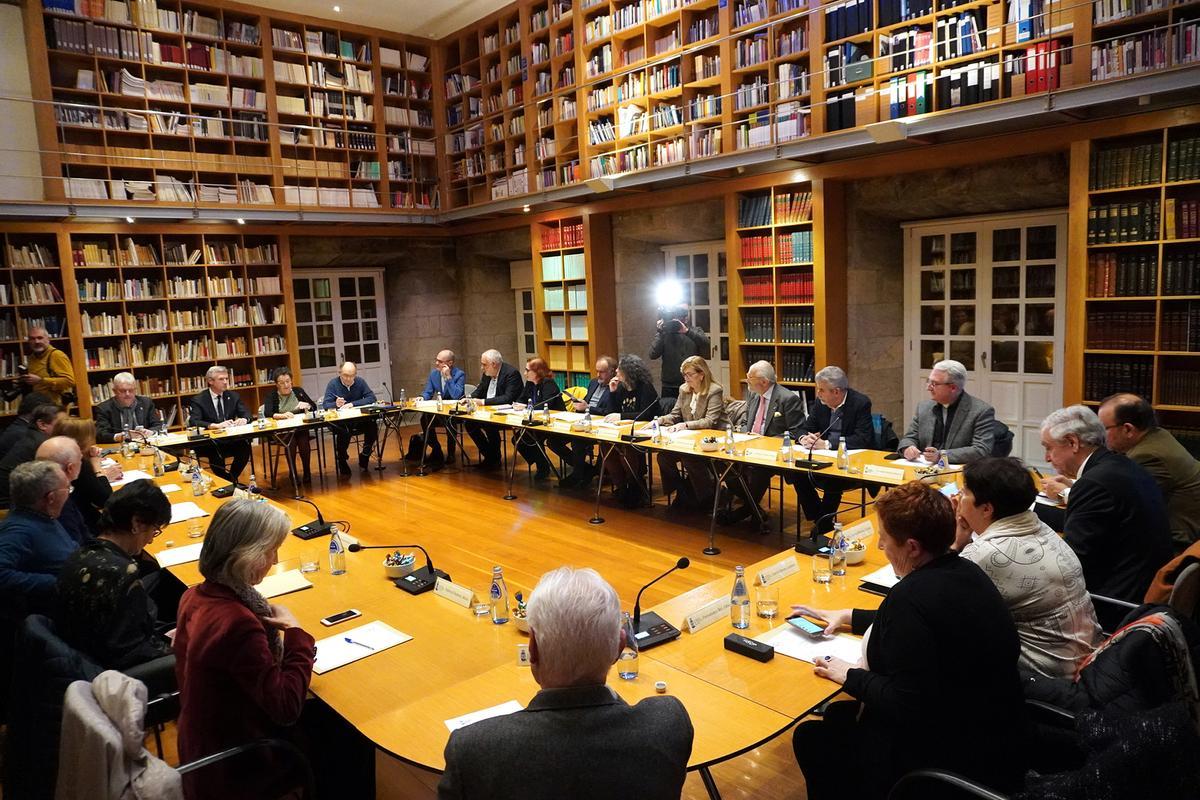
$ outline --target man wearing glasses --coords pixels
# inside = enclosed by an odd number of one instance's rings
[[[31,613],[52,613],[57,577],[64,561],[78,547],[57,519],[70,494],[70,482],[59,464],[49,461],[37,460],[21,464],[13,470],[10,481],[11,511],[0,526],[0,603],[8,620],[19,620]]]
[[[439,352],[422,394],[424,400],[433,400],[438,393],[444,401],[452,402],[464,397],[466,376],[465,371],[455,365],[455,353],[447,349]],[[438,466],[445,460],[454,462],[456,445],[454,435],[448,431],[445,458],[437,438],[435,427],[445,427],[444,418],[434,417],[427,429],[428,440],[425,444],[431,449],[430,466]],[[409,458],[415,461],[420,459],[420,452],[410,449]]]
[[[994,409],[987,403],[966,393],[967,370],[962,363],[952,360],[942,360],[933,365],[926,384],[931,400],[921,401],[897,449],[907,460],[923,459],[930,463],[937,463],[940,453],[944,452],[948,463],[966,463],[992,455],[994,440]]]

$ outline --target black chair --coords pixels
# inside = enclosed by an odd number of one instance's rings
[[[1096,613],[1097,619],[1105,636],[1110,635],[1118,629],[1129,612],[1137,608],[1138,604],[1093,593],[1089,593]]]
[[[1008,800],[1009,796],[994,791],[976,782],[946,770],[936,769],[921,769],[912,771],[901,777],[888,793],[888,800],[927,800],[931,797],[942,798],[983,798],[983,800]]]
[[[316,797],[315,785],[310,762],[304,753],[292,743],[284,739],[260,739],[207,756],[177,767],[176,771],[182,776],[257,750],[278,750],[295,764],[298,771],[300,796],[304,800]],[[289,792],[285,797],[296,798],[295,793]]]
[[[994,442],[991,455],[995,457],[1007,457],[1012,451],[1014,439],[1014,435],[1007,425],[999,420],[994,420],[993,425]]]
[[[1195,622],[1200,622],[1200,563],[1192,563],[1185,568],[1176,577],[1168,603],[1177,614],[1184,618],[1190,619]]]

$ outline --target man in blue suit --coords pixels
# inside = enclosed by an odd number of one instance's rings
[[[341,409],[345,407],[371,405],[377,402],[375,394],[364,379],[358,378],[356,364],[347,361],[341,366],[338,376],[329,382],[322,403],[324,409]],[[351,437],[356,432],[362,435],[362,444],[359,456],[359,465],[362,470],[368,469],[370,456],[377,442],[378,430],[375,419],[365,418],[359,421],[338,423],[334,428],[335,455],[339,474],[348,477],[351,473],[348,461],[348,450]]]
[[[455,365],[455,353],[447,349],[439,352],[422,394],[424,400],[433,400],[438,393],[445,401],[456,401],[464,397],[466,373]],[[447,442],[445,458],[437,438],[435,428],[445,426],[444,418],[434,417],[426,429],[426,444],[431,450],[430,463],[435,466],[447,459],[452,462],[455,457],[456,442],[453,434],[447,431]]]

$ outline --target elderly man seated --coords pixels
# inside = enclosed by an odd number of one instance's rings
[[[161,416],[149,397],[138,395],[136,378],[129,372],[120,372],[113,377],[111,383],[113,396],[94,406],[92,413],[96,423],[97,439],[99,443],[123,442],[127,431],[135,438],[145,436],[161,423]]]
[[[11,620],[18,620],[31,613],[50,613],[53,609],[57,576],[64,562],[77,546],[57,519],[70,493],[70,482],[60,466],[51,461],[32,461],[20,465],[13,470],[10,483],[12,509],[0,527],[0,609],[0,614]]]

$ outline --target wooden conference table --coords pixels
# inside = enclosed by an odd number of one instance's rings
[[[289,536],[279,551],[280,563],[307,558],[320,560],[320,571],[306,575],[314,587],[274,599],[290,607],[303,627],[319,639],[378,619],[414,638],[409,641],[313,678],[310,690],[360,730],[374,745],[402,760],[435,772],[444,769],[443,751],[450,734],[444,721],[515,699],[525,706],[538,689],[528,668],[517,666],[517,645],[529,641],[513,624],[493,625],[489,619],[429,592],[415,597],[397,589],[382,571],[383,549],[347,553],[347,573],[336,577],[328,572],[328,537],[305,541]],[[643,653],[638,678],[627,682],[611,672],[609,684],[631,704],[655,694],[654,682],[662,679],[687,708],[696,730],[689,769],[698,769],[711,796],[718,796],[708,767],[771,740],[838,690],[835,684],[813,676],[811,664],[780,655],[765,664],[723,650],[722,638],[733,630],[726,617],[693,635],[686,631],[676,640]],[[747,568],[747,576],[787,558],[799,558],[799,572],[780,581],[780,612],[795,602],[827,607],[876,607],[880,598],[857,590],[858,577],[884,562],[871,540],[865,565],[849,567],[847,576],[823,585],[813,583],[808,559],[789,550]],[[729,595],[733,576],[715,579],[652,609],[681,628],[684,616],[708,600]],[[168,495],[172,502],[192,501],[211,514],[225,501],[208,494],[196,498],[178,471],[156,479],[157,484],[179,484],[181,489]],[[187,537],[188,522],[170,524],[148,549],[154,555],[199,541]],[[320,626],[319,619],[348,608],[360,609],[362,618],[330,629]],[[202,581],[195,561],[170,568],[188,586]],[[748,635],[753,636],[784,624],[782,616],[771,622],[754,617]],[[288,512],[294,526],[310,521],[309,514]],[[362,545],[379,543],[374,536],[362,536]],[[510,585],[510,591],[528,591],[534,587]],[[466,584],[480,594],[485,588]]]

